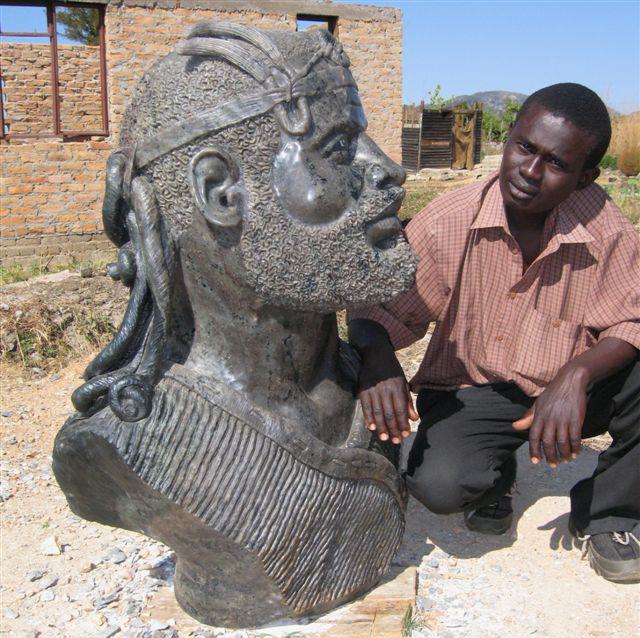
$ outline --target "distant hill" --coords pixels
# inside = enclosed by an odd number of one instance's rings
[[[467,95],[455,96],[454,101],[455,106],[464,102],[471,107],[474,101],[483,104],[485,110],[490,110],[500,114],[505,109],[507,97],[521,105],[528,96],[525,94],[515,92],[503,91],[485,91]],[[619,112],[607,105],[607,109],[611,117],[619,116]]]
[[[520,93],[505,91],[483,91],[468,95],[455,96],[454,101],[455,106],[465,101],[469,107],[475,102],[482,103],[485,110],[490,110],[496,112],[501,112],[505,109],[507,97],[508,98],[521,104],[526,99],[527,95]]]

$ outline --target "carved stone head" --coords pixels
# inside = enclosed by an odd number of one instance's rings
[[[205,22],[194,27],[175,52],[158,61],[139,82],[122,125],[121,150],[111,157],[104,214],[105,230],[122,249],[119,264],[111,273],[133,286],[132,304],[142,274],[152,301],[151,330],[174,350],[188,349],[184,311],[188,306],[193,317],[235,298],[234,311],[268,305],[303,312],[328,313],[344,307],[388,299],[412,285],[416,265],[396,215],[403,196],[404,171],[390,160],[367,135],[365,114],[343,48],[326,31],[296,32],[264,32],[250,27],[218,22]],[[145,393],[143,374],[135,389],[124,394]],[[88,404],[81,392],[74,397],[77,407]],[[176,310],[184,313],[179,322],[174,321]],[[113,391],[112,408],[118,402]]]

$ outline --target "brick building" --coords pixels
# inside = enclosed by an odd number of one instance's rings
[[[70,254],[81,260],[111,256],[114,250],[101,232],[101,210],[105,164],[110,152],[117,147],[120,122],[134,85],[151,62],[170,51],[189,26],[203,19],[219,19],[268,28],[295,29],[314,21],[333,30],[349,55],[370,124],[369,133],[394,160],[401,161],[401,12],[397,9],[325,2],[280,0],[98,0],[82,5],[43,0],[33,11],[40,11],[46,23],[40,38],[28,39],[3,25],[3,32],[15,37],[3,37],[1,65],[4,103],[0,160],[2,166],[0,222],[0,254],[3,264],[57,261],[68,261]],[[98,29],[93,40],[75,42],[51,35],[59,31],[68,7],[79,7],[95,18]],[[14,0],[0,0],[2,4],[21,5]]]

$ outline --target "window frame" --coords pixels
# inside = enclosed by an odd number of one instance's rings
[[[53,129],[51,132],[25,133],[5,133],[4,100],[4,88],[2,80],[2,70],[0,66],[0,140],[23,139],[58,138],[65,140],[95,137],[105,137],[109,135],[109,120],[107,90],[106,46],[105,23],[106,5],[88,2],[69,2],[58,0],[1,0],[1,6],[30,7],[41,7],[46,8],[47,23],[47,32],[28,33],[24,32],[0,32],[2,36],[36,37],[49,38],[51,61],[51,89]],[[58,42],[56,18],[56,7],[63,8],[87,8],[99,10],[99,56],[102,127],[96,130],[91,129],[78,131],[63,129],[61,122],[60,99],[60,87],[58,73]]]

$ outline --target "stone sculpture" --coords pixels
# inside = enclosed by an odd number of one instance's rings
[[[396,215],[403,195],[403,170],[388,159],[365,133],[366,121],[346,54],[328,32],[268,32],[228,23],[206,22],[196,25],[175,51],[155,64],[140,81],[122,125],[121,148],[109,158],[103,214],[105,231],[121,251],[109,274],[131,288],[130,301],[117,335],[86,369],[86,382],[71,397],[78,412],[64,424],[55,441],[53,469],[73,512],[87,519],[148,534],[176,551],[175,594],[183,609],[204,623],[235,627],[256,626],[279,618],[319,614],[372,588],[388,568],[402,538],[405,495],[394,464],[373,448],[354,396],[358,357],[337,337],[336,309],[389,298],[412,285],[416,265]]]

